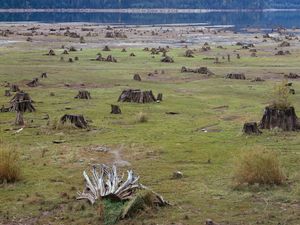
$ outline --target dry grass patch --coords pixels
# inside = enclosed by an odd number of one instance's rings
[[[138,112],[137,119],[136,118],[137,122],[141,123],[145,123],[148,122],[149,119],[147,114],[143,112],[140,112],[139,114]]]
[[[251,185],[257,184],[264,185],[281,185],[286,181],[286,177],[280,164],[279,160],[277,156],[274,152],[265,149],[261,147],[259,147],[254,150],[249,150],[241,154],[237,159],[235,163],[234,180],[237,186],[244,185],[244,184]]]
[[[19,180],[21,176],[21,173],[19,156],[15,149],[10,146],[0,143],[0,183],[6,182],[11,183]]]

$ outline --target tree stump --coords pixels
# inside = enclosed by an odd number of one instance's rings
[[[15,111],[16,112],[16,116],[15,125],[22,126],[25,124],[24,121],[24,117],[23,115],[26,111],[31,112],[35,111],[35,109],[31,102],[33,102],[28,94],[23,92],[18,92],[13,98],[10,102],[12,106],[11,107],[11,111]]]
[[[39,84],[38,80],[39,82],[38,78],[34,78],[31,82],[27,83],[26,85],[30,87],[37,87]]]
[[[251,122],[249,123],[245,123],[243,129],[243,133],[248,135],[252,135],[253,134],[258,135],[262,133],[259,129],[257,123],[255,122]]]
[[[279,128],[283,130],[284,131],[295,131],[300,129],[300,122],[297,117],[294,107],[290,107],[282,109],[279,109],[272,106],[270,106],[265,108],[264,114],[261,120],[260,124],[260,128],[263,129],[270,129]]]
[[[110,62],[114,62],[115,63],[118,61],[111,55],[107,56],[107,57],[105,61]]]
[[[84,115],[74,115],[66,114],[62,117],[61,117],[60,121],[63,125],[64,124],[68,122],[74,125],[78,128],[84,129],[88,127],[88,123],[87,122],[83,116]]]
[[[73,58],[69,58],[68,62],[69,61],[71,63],[73,63]]]
[[[131,57],[135,57],[136,55],[133,53],[130,54]]]
[[[103,51],[111,51],[109,47],[107,46],[106,45],[103,49]]]
[[[68,55],[70,53],[65,49],[62,54]]]
[[[45,72],[43,73],[42,73],[40,77],[43,78],[47,78],[48,76],[46,72]]]
[[[55,50],[50,49],[48,53],[45,55],[54,56],[56,55],[54,51]]]
[[[80,90],[77,96],[74,97],[77,99],[91,99],[91,97],[90,92],[89,92],[85,90]]]
[[[142,81],[142,80],[139,74],[135,74],[133,78],[135,81]]]
[[[142,91],[138,89],[135,90],[131,89],[126,89],[128,90],[124,90],[119,97],[118,101],[121,102],[127,102],[144,103],[148,103],[155,102],[156,100],[152,92],[153,91]]]
[[[19,92],[20,91],[20,87],[19,89],[18,85],[12,84],[10,87],[10,91],[13,92]]]
[[[156,100],[158,101],[162,101],[163,99],[163,94],[161,93],[159,93]]]
[[[4,96],[9,97],[11,96],[11,94],[10,90],[5,90]]]
[[[74,46],[71,46],[69,49],[69,51],[74,52],[78,51],[77,50]]]
[[[174,61],[171,57],[168,56],[164,57],[162,60],[161,58],[161,62],[168,63],[174,63]]]
[[[226,79],[236,79],[245,80],[246,78],[244,74],[242,73],[231,73],[226,75]]]
[[[124,47],[121,52],[127,52],[127,51]]]
[[[120,107],[117,105],[111,105],[111,114],[121,114],[122,113]]]
[[[185,54],[183,55],[186,57],[188,57],[193,58],[194,56],[193,55],[193,51],[191,50],[186,50]]]

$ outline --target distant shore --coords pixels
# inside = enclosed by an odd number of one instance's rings
[[[300,9],[137,9],[132,8],[128,9],[67,9],[63,8],[61,9],[0,9],[0,13],[55,13],[158,13],[162,14],[175,13],[199,13],[222,12],[277,12],[275,11],[281,12],[285,12],[300,11]]]

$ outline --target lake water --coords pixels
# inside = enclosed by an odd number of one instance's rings
[[[45,12],[23,13],[14,13],[0,12],[0,22],[41,22],[50,23],[73,22],[83,22],[116,24],[137,25],[177,24],[189,24],[204,23],[208,25],[233,25],[237,29],[248,28],[246,27],[269,29],[280,26],[288,28],[295,28],[300,27],[300,11],[271,11],[267,12],[217,12],[195,13],[129,13],[81,13],[83,12],[71,13]]]

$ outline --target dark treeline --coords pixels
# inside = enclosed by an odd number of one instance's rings
[[[250,0],[252,1],[246,0],[1,0],[0,8],[38,8],[42,9],[63,8],[113,8],[117,9],[122,8],[185,8],[183,9],[192,8],[215,9],[251,9],[274,8],[300,8],[300,0]]]

